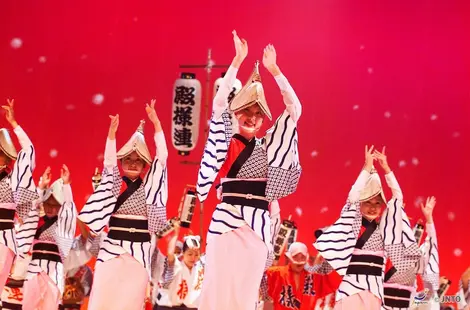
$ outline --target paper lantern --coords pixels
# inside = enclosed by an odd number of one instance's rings
[[[189,228],[191,224],[195,209],[196,205],[196,188],[193,186],[187,186],[184,193],[180,204],[179,211],[180,225],[185,228]]]
[[[196,75],[191,73],[182,73],[181,78],[176,80],[174,85],[173,92],[172,124],[172,128],[171,132],[173,145],[180,155],[188,155],[190,151],[194,149],[197,143],[199,132],[199,124],[201,105],[201,83],[196,79]]]

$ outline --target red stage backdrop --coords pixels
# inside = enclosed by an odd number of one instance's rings
[[[180,73],[178,64],[205,63],[208,48],[212,48],[214,61],[219,64],[229,64],[234,54],[231,32],[234,28],[249,42],[249,55],[238,76],[245,83],[255,60],[261,59],[263,46],[273,43],[278,51],[278,63],[296,91],[303,105],[303,115],[299,122],[299,137],[303,173],[297,193],[280,202],[283,218],[291,214],[300,227],[300,240],[308,244],[312,252],[313,232],[316,228],[331,224],[338,216],[350,188],[362,167],[364,145],[387,146],[389,161],[404,191],[408,212],[414,224],[421,215],[418,205],[428,194],[437,196],[435,220],[439,238],[441,273],[453,280],[452,293],[470,258],[468,197],[470,168],[469,157],[470,42],[468,38],[470,2],[441,0],[429,1],[310,1],[134,1],[22,1],[4,0],[0,4],[0,99],[15,98],[17,119],[33,141],[37,151],[37,178],[49,164],[56,179],[61,163],[69,165],[72,174],[74,195],[78,208],[83,205],[92,188],[90,179],[95,167],[101,166],[109,121],[108,115],[119,113],[121,122],[117,137],[120,148],[137,128],[140,119],[145,118],[144,103],[156,97],[158,113],[164,127],[170,154],[168,165],[170,189],[168,216],[175,216],[184,185],[196,183],[198,166],[181,164],[181,160],[200,161],[204,143],[202,134],[195,150],[186,158],[180,158],[170,144],[172,85]],[[282,98],[272,77],[263,69],[262,74],[267,99],[274,115],[279,115],[283,108]],[[216,201],[212,192],[203,221],[206,230]],[[154,155],[153,128],[147,123],[146,133],[148,143]],[[191,70],[204,83],[205,71]],[[196,213],[192,228],[197,234],[199,217]],[[221,70],[214,70],[213,80],[220,76]],[[0,126],[8,126],[2,117]]]

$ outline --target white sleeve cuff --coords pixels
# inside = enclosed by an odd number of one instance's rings
[[[282,74],[281,74],[274,77],[281,91],[287,91],[291,88],[289,83],[286,77]]]
[[[65,202],[69,203],[73,202],[73,196],[70,184],[64,184],[62,190],[63,190],[64,200]]]
[[[168,151],[165,138],[164,133],[163,131],[154,134],[154,139],[156,146],[156,150],[157,158],[163,163],[161,164],[166,164],[166,162],[168,155]]]
[[[104,158],[104,166],[107,167],[112,167],[117,166],[117,157],[116,142],[115,138],[114,140],[107,139],[106,144]]]
[[[436,232],[435,228],[434,223],[428,224],[430,223],[426,223],[426,231],[427,235],[431,238],[435,238],[436,236]]]

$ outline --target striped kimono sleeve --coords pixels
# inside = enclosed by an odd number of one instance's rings
[[[65,201],[60,210],[58,216],[57,226],[55,239],[62,257],[64,258],[68,256],[74,242],[77,223],[77,211],[75,205],[73,201],[73,197],[71,188],[70,184],[63,184],[63,190]]]
[[[356,244],[359,231],[361,224],[362,217],[359,206],[359,199],[361,190],[363,189],[370,175],[368,171],[362,170],[358,178],[352,187],[348,197],[348,202],[343,208],[339,219],[322,234],[317,240],[314,245],[320,254],[341,277],[345,275]]]
[[[97,235],[90,233],[88,236],[86,244],[86,248],[93,256],[98,257],[99,252],[101,247],[101,245],[106,236],[106,233],[102,232]]]
[[[279,204],[277,200],[275,200],[271,202],[270,207],[270,220],[271,240],[271,244],[275,244],[275,239],[279,231],[281,224],[280,212],[280,208]]]
[[[213,111],[210,123],[208,136],[201,161],[200,168],[198,173],[197,190],[198,197],[201,203],[205,201],[216,177],[225,160],[230,142],[233,134],[233,128],[232,115],[228,108],[228,98],[231,91],[237,75],[238,69],[230,66],[225,75],[213,100]]]
[[[173,281],[175,277],[175,273],[176,265],[180,263],[178,259],[175,258],[174,264],[170,265],[168,261],[168,258],[165,258],[163,275],[162,278],[162,287],[165,289],[169,289],[169,287]]]
[[[285,76],[281,75],[276,77],[276,81],[282,93],[286,109],[267,132],[265,139],[268,162],[268,179],[266,191],[266,196],[269,201],[279,199],[295,192],[300,178],[301,168],[299,159],[298,142],[297,122],[301,114],[301,106],[300,102]]]
[[[165,225],[167,220],[166,209],[166,205],[168,197],[167,164],[168,152],[163,131],[155,134],[155,142],[157,147],[156,156],[144,180],[144,188],[146,197],[147,213],[150,233],[154,233],[162,229]]]
[[[27,216],[31,206],[31,202],[38,198],[34,181],[32,176],[35,166],[35,150],[33,145],[29,138],[20,126],[17,126],[14,131],[18,138],[22,149],[18,154],[18,156],[13,168],[11,176],[11,187],[13,194],[14,200],[17,205],[17,211],[20,217],[23,218]]]
[[[16,233],[17,246],[19,255],[21,253],[25,254],[29,252],[32,246],[36,232],[38,227],[39,219],[39,207],[38,203],[33,203],[31,208],[27,216],[23,222],[20,226]]]
[[[426,256],[426,263],[422,277],[424,286],[427,287],[435,292],[439,289],[439,272],[440,274],[439,265],[438,246],[437,241],[437,237],[435,227],[433,223],[429,224],[427,222],[426,229],[427,237],[425,243],[428,245],[422,248],[425,249],[425,253],[422,254]]]
[[[122,181],[117,164],[116,140],[107,139],[104,158],[104,167],[100,184],[89,198],[85,205],[80,212],[78,217],[84,224],[88,226],[93,233],[97,234],[101,232],[108,224],[115,207],[122,183]]]

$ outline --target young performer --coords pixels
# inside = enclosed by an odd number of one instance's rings
[[[165,265],[162,280],[162,289],[159,294],[157,300],[157,306],[155,309],[161,310],[178,309],[183,309],[194,310],[198,309],[201,291],[203,285],[204,275],[204,265],[200,259],[200,236],[186,236],[183,243],[182,260],[178,259],[175,252],[176,244],[179,232],[179,226],[175,230],[175,235],[169,243],[168,251],[168,255],[165,261]]]
[[[402,240],[410,238],[409,242],[414,241],[413,235],[405,236],[395,230],[402,224],[402,218],[397,215],[383,217],[379,221],[382,205],[386,202],[381,185],[380,178],[373,168],[373,161],[381,156],[385,157],[384,152],[374,152],[374,147],[365,148],[365,165],[349,194],[348,200],[341,213],[341,217],[319,237],[315,244],[318,251],[343,278],[337,293],[335,309],[380,309],[383,297],[384,252],[388,246],[387,240]],[[402,197],[398,196],[398,183],[393,173],[383,161],[379,161],[384,169],[387,183],[392,190],[393,196],[387,206],[395,205],[401,208],[402,204]]]
[[[222,201],[214,211],[207,238],[205,280],[199,310],[232,309],[236,310],[255,309],[259,295],[259,287],[271,245],[270,218],[268,207],[270,202],[288,195],[295,191],[301,172],[297,148],[298,142],[296,125],[301,113],[301,105],[294,91],[276,63],[276,52],[271,44],[264,49],[263,64],[274,77],[280,88],[287,108],[266,135],[259,140],[256,136],[266,116],[271,120],[271,114],[265,99],[257,64],[248,82],[228,105],[227,98],[235,80],[238,69],[248,53],[247,41],[240,39],[234,30],[233,34],[236,55],[222,82],[214,99],[212,116],[209,133],[199,172],[197,188],[199,200],[204,202],[217,175],[221,178],[222,188]],[[232,121],[238,123],[239,134],[232,135]],[[237,268],[226,268],[226,266],[237,266]]]
[[[39,218],[39,208],[34,209],[35,215],[31,214],[18,233],[18,245],[25,250],[32,245],[32,259],[28,267],[28,271],[24,285],[23,310],[57,309],[61,301],[64,290],[64,275],[63,262],[69,253],[75,234],[77,212],[74,204],[70,182],[70,173],[67,166],[63,165],[61,171],[61,178],[48,187],[51,181],[51,168],[47,168],[39,183],[42,205],[45,215]]]
[[[295,309],[313,309],[315,302],[315,291],[313,274],[307,271],[305,267],[309,257],[307,246],[299,242],[293,242],[285,254],[289,260],[288,265],[282,266],[274,266],[267,269],[266,274],[266,281],[262,281],[262,286],[261,290],[263,296],[268,297],[273,301],[274,310]]]
[[[15,211],[17,211],[20,218],[24,220],[31,208],[31,203],[38,198],[32,176],[33,171],[35,167],[35,150],[30,140],[26,134],[16,121],[14,109],[14,100],[7,100],[7,105],[1,106],[5,111],[5,116],[17,136],[21,146],[21,151],[17,154],[16,150],[8,132],[6,128],[0,128],[0,237],[0,292],[2,291],[9,274],[14,259],[17,252],[14,225]],[[14,161],[13,168],[10,172],[10,167]]]
[[[151,242],[151,235],[160,230],[166,223],[167,180],[166,161],[168,154],[165,139],[160,122],[155,111],[155,100],[152,100],[151,105],[146,105],[147,114],[155,129],[156,156],[153,162],[145,142],[143,131],[144,121],[122,149],[116,152],[116,133],[119,123],[119,115],[110,116],[111,120],[105,152],[104,168],[101,183],[80,212],[79,218],[96,234],[102,232],[109,226],[109,231],[106,237],[102,242],[96,265],[92,290],[89,305],[89,310],[106,309],[141,310],[145,300],[150,273],[151,257],[154,246]],[[150,168],[144,180],[140,178],[147,164]],[[122,178],[118,166],[118,159],[120,159],[124,176]],[[122,186],[126,189],[121,191]]]

